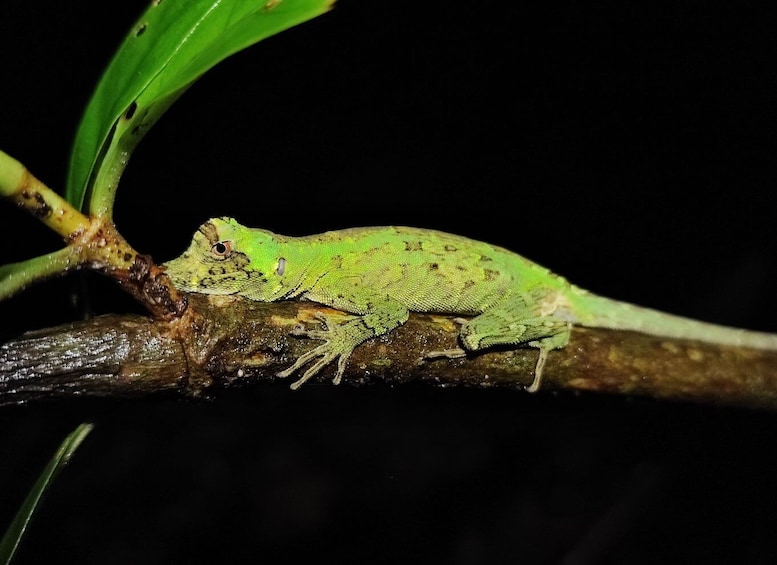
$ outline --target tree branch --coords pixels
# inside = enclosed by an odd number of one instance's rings
[[[136,316],[112,315],[28,333],[0,347],[0,406],[73,396],[132,397],[163,393],[196,396],[215,393],[225,387],[278,380],[275,374],[317,343],[288,335],[297,324],[315,324],[320,305],[302,302],[261,303],[239,299],[212,299],[199,295],[189,295],[189,307],[181,318],[165,321]],[[550,353],[540,390],[586,391],[768,409],[777,408],[777,352],[755,350],[657,338],[637,333],[602,329],[574,328],[569,346]],[[442,386],[497,386],[521,390],[531,382],[538,351],[530,349],[507,349],[483,353],[460,359],[424,359],[425,352],[456,347],[458,325],[448,316],[412,315],[408,323],[387,335],[361,345],[352,355],[343,380],[348,384],[422,382]],[[334,371],[330,366],[318,380],[328,380]],[[328,311],[335,318],[344,314]]]

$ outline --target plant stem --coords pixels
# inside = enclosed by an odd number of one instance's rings
[[[5,299],[22,290],[35,281],[61,274],[81,264],[82,260],[79,246],[69,246],[57,251],[18,263],[0,265],[0,299]]]
[[[82,214],[56,193],[32,175],[21,163],[4,153],[0,150],[0,195],[8,198],[40,220],[68,241],[87,230],[90,225],[90,219]]]

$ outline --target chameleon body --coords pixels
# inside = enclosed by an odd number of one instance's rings
[[[433,230],[404,227],[367,227],[341,230],[303,237],[287,237],[264,230],[247,228],[230,218],[215,218],[204,223],[194,235],[191,245],[181,256],[164,265],[175,286],[189,292],[222,295],[240,295],[256,301],[269,302],[296,298],[313,301],[358,316],[337,325],[322,317],[322,328],[294,332],[323,342],[278,375],[284,378],[308,366],[291,388],[296,388],[336,360],[335,384],[339,383],[350,354],[360,343],[395,329],[407,320],[410,312],[443,313],[470,317],[461,323],[459,338],[463,348],[429,353],[429,357],[441,356],[456,357],[498,345],[529,346],[540,350],[531,391],[538,389],[548,351],[568,345],[571,325],[629,330],[665,337],[763,349],[777,349],[777,335],[730,328],[692,320],[601,297],[577,287],[547,269],[505,249],[493,245]]]

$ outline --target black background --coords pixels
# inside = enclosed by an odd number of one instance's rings
[[[234,56],[201,79],[152,130],[134,154],[120,187],[115,213],[119,228],[136,248],[163,261],[180,253],[201,220],[229,214],[248,224],[294,235],[356,225],[405,224],[446,230],[509,247],[598,293],[706,320],[776,332],[774,190],[777,174],[775,14],[767,2],[604,2],[592,7],[571,1],[524,6],[517,2],[362,2],[342,0],[333,12]],[[19,555],[18,564],[50,558],[80,563],[283,562],[310,559],[327,562],[551,563],[774,562],[777,501],[772,453],[777,423],[773,413],[586,395],[525,394],[505,391],[307,385],[294,394],[282,383],[220,393],[214,400],[69,401],[0,409],[0,528],[7,523],[57,443],[81,420],[98,426],[52,490]],[[83,106],[109,57],[146,3],[142,1],[57,3],[5,0],[0,21],[0,146],[53,188],[63,187],[70,145]],[[0,305],[0,338],[77,318],[70,298],[78,277],[45,282]],[[0,202],[0,264],[57,249],[57,238],[11,206]],[[96,313],[140,311],[109,282],[87,276]]]

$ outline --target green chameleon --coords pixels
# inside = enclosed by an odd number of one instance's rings
[[[571,325],[630,330],[659,336],[762,349],[777,349],[777,335],[728,328],[675,316],[594,295],[567,282],[564,278],[506,249],[467,238],[428,229],[401,227],[370,227],[347,229],[303,237],[289,237],[258,229],[247,228],[230,218],[214,218],[203,224],[195,234],[189,248],[182,255],[164,265],[175,286],[189,292],[222,295],[238,295],[265,303],[299,297],[359,316],[337,325],[321,314],[322,330],[296,330],[294,334],[324,341],[277,375],[286,377],[311,364],[291,388],[297,388],[334,360],[338,360],[334,383],[339,383],[351,352],[364,341],[389,332],[407,321],[410,312],[443,313],[473,317],[461,321],[459,336],[463,348],[428,353],[427,357],[458,357],[497,345],[523,345],[540,349],[530,392],[538,390],[548,352],[568,345]]]

